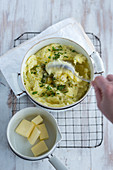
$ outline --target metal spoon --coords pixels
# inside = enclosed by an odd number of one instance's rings
[[[89,82],[90,84],[91,80],[89,80],[79,77],[81,76],[76,75],[75,70],[76,69],[72,66],[73,65],[67,62],[63,61],[58,60],[60,61],[56,61],[50,62],[46,65],[46,70],[50,75],[52,73],[52,69],[56,68],[60,68],[64,69],[69,70],[78,78],[86,82]]]

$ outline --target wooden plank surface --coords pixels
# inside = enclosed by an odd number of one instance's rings
[[[22,33],[26,31],[42,31],[49,26],[59,21],[68,17],[73,17],[81,23],[86,31],[92,32],[98,36],[101,40],[102,44],[102,56],[104,61],[106,72],[105,74],[109,73],[113,73],[112,61],[113,47],[112,48],[113,40],[113,0],[106,0],[72,0],[34,0],[30,1],[22,0],[10,0],[12,1],[5,0],[1,0],[0,11],[0,24],[1,28],[0,35],[0,55],[1,55],[13,46],[13,39],[17,37]],[[113,132],[113,125],[104,118],[104,140],[101,146],[95,149],[56,149],[54,154],[71,170],[79,169],[82,170],[113,170]],[[47,160],[40,161],[36,162],[31,162],[25,161],[19,158],[12,153],[8,146],[6,138],[6,130],[8,122],[11,117],[10,89],[6,81],[0,72],[0,127],[1,131],[0,136],[0,169],[5,170],[21,170],[28,169],[33,170],[37,169],[42,170],[50,170],[54,169]]]

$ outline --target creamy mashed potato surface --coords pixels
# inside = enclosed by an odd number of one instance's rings
[[[83,55],[76,52],[73,47],[59,44],[51,44],[47,46],[46,46],[38,51],[33,55],[30,56],[27,60],[25,66],[23,75],[25,87],[34,100],[46,106],[53,107],[61,107],[69,105],[74,103],[84,96],[87,91],[89,87],[89,83],[86,82],[76,77],[68,70],[56,69],[58,70],[49,75],[46,70],[45,68],[47,63],[51,62],[55,60],[65,61],[71,63],[75,68],[76,74],[86,79],[90,79],[90,69],[89,64],[87,58]]]

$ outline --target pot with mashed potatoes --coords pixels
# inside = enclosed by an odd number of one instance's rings
[[[52,110],[61,110],[68,109],[74,106],[80,102],[85,98],[87,94],[90,89],[90,83],[84,81],[75,76],[71,71],[58,68],[54,70],[51,74],[48,73],[46,69],[46,65],[51,62],[56,61],[64,61],[68,63],[71,63],[75,69],[76,74],[82,78],[84,78],[88,80],[92,80],[94,75],[94,67],[92,61],[90,57],[84,49],[76,43],[70,40],[62,38],[50,38],[40,42],[35,45],[28,51],[23,60],[21,70],[21,77],[23,85],[26,91],[26,92],[30,98],[35,104],[47,109]]]

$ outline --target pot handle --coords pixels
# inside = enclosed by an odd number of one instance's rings
[[[49,162],[53,165],[56,170],[68,170],[65,165],[63,165],[59,159],[55,156],[51,155],[51,157],[49,157]]]
[[[24,94],[25,96],[25,91],[23,91],[20,87],[18,82],[18,78],[20,75],[20,73],[12,73],[12,79],[14,87],[14,93],[16,94],[17,98],[22,97]]]
[[[103,74],[101,73],[105,72],[104,65],[102,60],[98,52],[94,51],[96,52],[94,52],[90,55],[91,57],[94,61],[94,65],[96,69],[95,75],[96,74]]]

